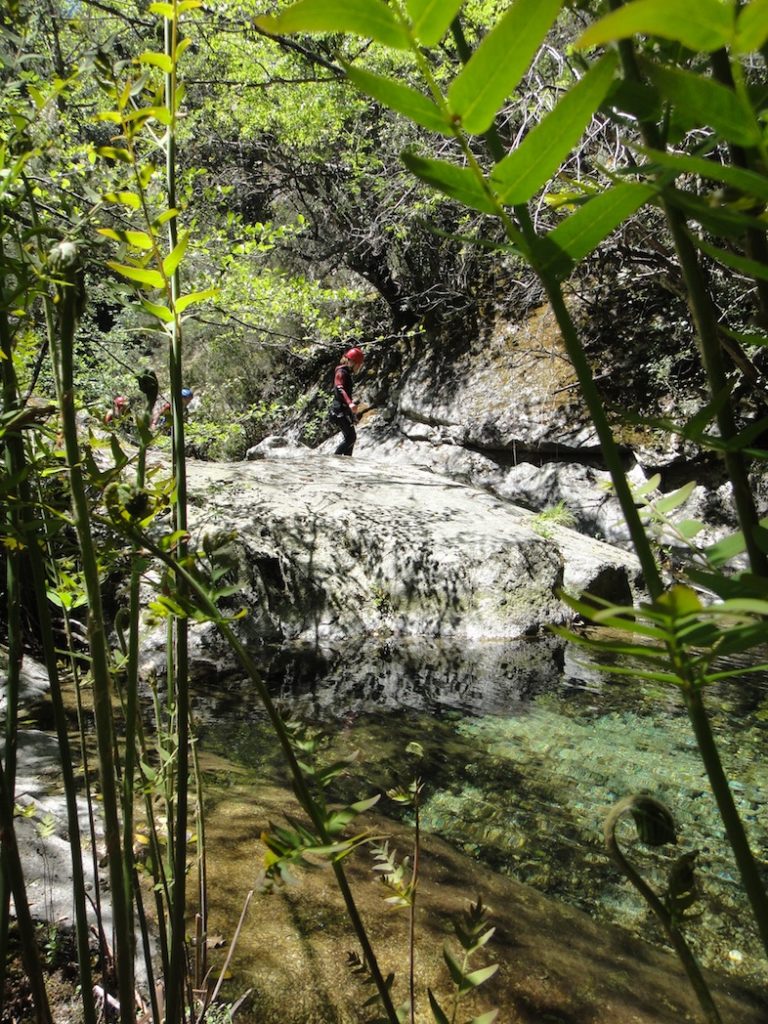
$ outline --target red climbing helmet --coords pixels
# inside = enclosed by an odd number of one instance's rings
[[[350,361],[355,368],[359,369],[362,365],[364,361],[364,355],[362,351],[359,347],[353,347],[344,354],[344,358]]]

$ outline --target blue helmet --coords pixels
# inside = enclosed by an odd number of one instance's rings
[[[188,399],[193,397],[193,390],[187,387],[183,387],[181,390],[181,398]]]

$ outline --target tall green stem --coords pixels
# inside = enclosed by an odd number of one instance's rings
[[[755,918],[763,945],[768,955],[768,896],[759,870],[753,855],[723,767],[704,705],[701,689],[697,687],[685,691],[685,703],[701,755],[726,833],[748,898]]]
[[[633,808],[636,798],[629,797],[617,803],[606,819],[604,827],[604,837],[607,850],[626,877],[637,890],[656,915],[664,928],[673,947],[684,968],[704,1014],[707,1024],[722,1024],[722,1020],[697,961],[669,910],[625,856],[619,845],[616,835],[616,827],[622,814]]]
[[[559,281],[537,265],[536,254],[537,236],[527,207],[522,205],[513,208],[517,227],[511,221],[508,213],[498,202],[492,190],[487,195],[497,208],[497,214],[511,242],[518,243],[521,232],[529,251],[532,267],[543,284],[558,325],[565,347],[578,379],[582,395],[596,430],[606,464],[650,594],[654,599],[662,592],[663,586],[655,557],[642,523],[626,477],[622,460],[578,332],[565,302]],[[452,22],[451,29],[460,58],[464,64],[471,58],[471,51],[464,36],[459,17]],[[505,154],[495,124],[485,134],[485,142],[494,161],[500,161]],[[469,161],[482,183],[487,186],[484,175],[471,156],[465,140],[460,138]]]
[[[661,205],[671,233],[685,283],[689,306],[694,323],[703,365],[712,398],[724,392],[728,384],[718,332],[716,313],[695,248],[689,236],[685,216],[661,196]],[[768,576],[768,558],[759,547],[754,535],[754,529],[758,522],[757,512],[748,479],[745,461],[740,452],[726,452],[723,459],[733,489],[734,501],[752,570],[760,575]],[[625,78],[634,84],[642,84],[642,78],[635,55],[634,46],[630,40],[621,40],[618,46]],[[718,406],[716,418],[721,437],[727,442],[737,434],[732,404],[728,400]],[[646,145],[656,149],[666,147],[655,123],[644,120],[639,125]],[[623,0],[609,0],[609,5],[613,10],[623,6]]]
[[[183,1014],[185,963],[185,932],[189,759],[188,624],[185,618],[176,618],[174,622],[175,715],[177,738],[177,768],[176,801],[174,820],[174,861],[171,920],[170,976],[168,980],[167,1005],[167,1024],[180,1024]],[[182,325],[180,316],[174,312],[170,350],[170,378],[173,415],[172,428],[173,464],[176,488],[175,527],[181,536],[177,549],[177,558],[182,563],[186,557],[187,499],[184,428]],[[171,115],[166,138],[166,191],[168,209],[176,209],[176,123],[177,101],[176,58],[178,38],[177,4],[174,0],[174,18],[164,18],[164,51],[170,62],[170,70],[165,77],[165,104]],[[175,310],[175,303],[180,293],[180,277],[178,266],[171,275],[170,286],[171,307]],[[168,221],[169,248],[172,253],[179,243],[176,216]],[[176,583],[180,596],[185,592],[184,579],[177,575]]]
[[[420,823],[420,800],[421,786],[417,778],[414,782],[414,838],[413,861],[411,881],[411,901],[409,911],[409,998],[410,1020],[411,1024],[415,1024],[416,1016],[415,981],[416,906],[418,891],[421,846]]]
[[[13,481],[6,493],[5,525],[9,537],[15,538],[19,546],[8,546],[6,550],[6,563],[8,659],[5,688],[5,737],[4,752],[6,784],[13,805],[15,789],[20,678],[23,655],[23,642],[21,622],[21,568],[19,486],[24,459],[23,445],[20,434],[10,431],[5,434],[4,462],[8,481]],[[3,409],[8,413],[19,409],[19,398],[14,369],[12,340],[6,310],[0,311],[0,370],[2,374]],[[8,871],[4,859],[4,853],[0,853],[0,949],[6,949],[10,923],[10,892]],[[0,1010],[4,1001],[5,977],[5,956],[0,964]]]
[[[70,841],[79,972],[82,991],[83,1012],[85,1024],[95,1024],[96,1020],[91,968],[85,890],[77,804],[77,792],[52,627],[46,591],[46,579],[43,559],[39,544],[39,531],[32,515],[32,494],[24,472],[26,461],[21,435],[10,433],[6,435],[6,459],[11,479],[18,480],[18,501],[15,510],[9,505],[8,515],[13,517],[16,536],[21,536],[30,565],[32,581],[40,627],[40,637],[48,676],[58,742],[67,813],[67,822]],[[13,721],[15,730],[17,695],[11,692],[12,665],[21,664],[13,643],[19,623],[20,595],[12,588],[11,567],[17,570],[17,559],[9,554],[8,608],[9,612],[9,684],[6,707],[7,722]],[[4,357],[2,361],[4,408],[8,411],[19,406],[19,395],[12,353],[11,335],[5,312],[0,313],[0,340]],[[13,797],[15,769],[15,734],[11,743],[6,737],[6,770],[9,792]],[[7,933],[6,906],[4,901],[3,935],[0,939],[0,948],[6,948],[4,937]],[[9,763],[9,753],[13,749],[13,761]],[[4,982],[0,978],[0,991]]]
[[[615,440],[587,358],[571,316],[566,306],[560,285],[549,276],[539,273],[558,323],[563,341],[578,379],[582,394],[600,442],[602,452],[637,555],[640,562],[647,589],[652,598],[658,597],[663,591],[663,585],[656,561],[632,494]]]
[[[141,535],[128,525],[131,535],[185,580],[187,593],[194,594],[199,605],[212,620],[253,684],[266,711],[291,773],[295,792],[300,804],[310,818],[323,845],[329,845],[334,841],[327,832],[323,817],[313,798],[293,749],[289,735],[259,670],[246,649],[220,614],[207,592],[194,576],[148,538]],[[332,868],[350,920],[359,942],[390,1024],[399,1024],[398,1015],[357,907],[341,863],[333,860]]]
[[[125,1024],[135,1024],[132,905],[127,902],[123,886],[120,824],[119,820],[114,730],[112,716],[112,685],[97,558],[91,532],[91,524],[81,461],[75,412],[73,359],[74,339],[81,293],[79,254],[74,244],[65,242],[55,247],[51,254],[51,265],[61,282],[59,290],[59,335],[52,346],[56,383],[69,477],[69,491],[74,524],[81,556],[83,577],[89,607],[88,631],[105,834],[115,935],[115,949],[121,1021]]]

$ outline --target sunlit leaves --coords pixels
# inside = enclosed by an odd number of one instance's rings
[[[174,315],[168,307],[160,304],[151,302],[146,299],[141,299],[141,307],[152,316],[164,323],[171,323],[174,319]]]
[[[652,198],[656,190],[653,186],[631,183],[623,183],[610,188],[589,200],[537,243],[538,265],[542,273],[555,275],[560,278],[567,277],[575,264],[591,252],[610,234],[633,213]]]
[[[149,9],[151,13],[156,14],[167,19],[172,20],[191,10],[199,9],[202,5],[202,0],[181,0],[176,4],[165,2],[155,2],[151,3]]]
[[[498,209],[474,171],[468,167],[460,167],[444,161],[421,157],[412,153],[404,153],[402,157],[404,163],[412,173],[444,194],[476,210],[486,213],[495,213]]]
[[[108,228],[99,228],[98,233],[108,238],[118,241],[126,243],[136,248],[149,251],[153,249],[155,243],[152,237],[146,231],[132,230],[119,230]]]
[[[587,29],[578,40],[577,45],[582,48],[594,46],[640,34],[655,36],[676,41],[691,49],[709,52],[725,47],[732,41],[734,30],[734,12],[732,3],[721,0],[697,0],[694,15],[690,0],[633,0],[610,13]]]
[[[668,67],[647,61],[643,66],[648,76],[663,96],[695,126],[709,125],[725,138],[740,145],[748,146],[760,143],[762,132],[749,105],[731,89],[707,77],[679,68]]]
[[[411,19],[415,38],[425,46],[434,46],[441,40],[462,5],[462,0],[407,0],[406,6]]]
[[[126,206],[133,210],[139,210],[141,206],[141,197],[134,192],[126,191],[121,191],[117,192],[109,192],[105,193],[104,198],[106,201]]]
[[[166,280],[160,272],[156,270],[123,264],[112,261],[107,261],[107,265],[118,274],[133,282],[153,290],[164,288],[166,284]]]
[[[160,52],[148,51],[139,55],[138,61],[143,64],[148,64],[160,68],[164,73],[169,74],[173,71],[174,63],[170,55]]]
[[[162,265],[164,274],[169,278],[173,275],[179,266],[189,244],[189,232],[184,231],[180,233],[179,241],[171,252],[164,259]]]
[[[768,39],[768,0],[752,0],[739,12],[733,49],[735,53],[748,53],[760,49]]]
[[[389,845],[386,841],[383,845],[372,846],[372,851],[374,859],[373,871],[377,872],[382,883],[390,894],[385,897],[385,902],[394,908],[412,907],[416,892],[409,858],[405,858],[399,863],[394,852],[390,851]]]
[[[293,32],[322,33],[346,32],[373,39],[388,46],[405,49],[411,45],[408,33],[389,8],[380,0],[301,0],[274,16],[262,16],[257,18],[255,23],[259,29],[272,35],[288,34]]]
[[[402,114],[431,131],[450,136],[453,132],[449,119],[430,98],[412,88],[387,77],[375,74],[345,62],[344,66],[348,77],[358,89],[380,102],[387,107]]]
[[[447,96],[449,107],[467,133],[481,133],[487,131],[504,99],[512,93],[527,70],[533,57],[560,10],[562,0],[516,0],[497,24],[484,38],[466,65],[452,83]]]
[[[608,54],[590,69],[586,75],[570,90],[550,114],[536,124],[518,148],[497,164],[492,173],[491,178],[502,203],[514,205],[528,201],[559,167],[577,143],[606,94],[614,73],[616,58],[614,54]]]
[[[662,152],[657,150],[638,148],[651,162],[651,166],[656,165],[667,170],[673,170],[679,174],[688,173],[695,174],[710,180],[720,182],[739,190],[746,196],[756,197],[768,202],[768,178],[756,172],[743,168],[721,163],[713,158],[706,158],[682,153]]]
[[[754,649],[768,641],[768,599],[736,596],[706,604],[691,586],[676,584],[666,590],[655,602],[635,608],[627,608],[594,599],[583,601],[564,596],[564,600],[588,621],[617,630],[624,635],[619,638],[561,632],[574,642],[603,655],[610,654],[632,659],[630,664],[594,665],[600,670],[673,685],[684,691],[694,691],[733,674],[738,670],[724,670],[720,659]],[[739,667],[738,672],[766,670],[766,665]],[[740,545],[737,539],[728,549],[728,556],[733,555]]]
[[[131,164],[132,160],[130,152],[124,148],[120,147],[106,146],[101,146],[96,148],[96,153],[105,159],[115,161],[126,164]]]
[[[470,961],[474,954],[489,942],[496,929],[488,927],[488,913],[479,897],[477,902],[464,911],[453,923],[455,934],[462,948],[463,956],[461,962],[448,947],[444,947],[443,955],[454,989],[452,1012],[447,1013],[432,991],[428,989],[428,996],[433,1016],[437,1024],[448,1024],[458,1016],[456,1012],[459,1002],[495,975],[498,970],[498,963],[479,968],[471,969]],[[468,1024],[492,1024],[498,1014],[498,1010],[494,1009],[473,1018]]]
[[[657,512],[665,515],[683,505],[691,497],[696,486],[696,481],[689,481],[688,483],[659,499],[654,502],[654,507]]]
[[[175,300],[175,308],[177,313],[181,314],[191,305],[205,301],[214,297],[218,294],[217,288],[209,288],[199,291],[190,293]]]
[[[698,238],[695,240],[698,248],[703,252],[723,265],[755,279],[768,280],[768,265],[759,261],[742,256],[732,251],[711,245]]]

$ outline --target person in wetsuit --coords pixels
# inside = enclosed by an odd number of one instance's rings
[[[362,368],[364,356],[360,348],[352,347],[344,354],[334,373],[333,400],[329,416],[342,433],[343,439],[336,449],[334,454],[342,456],[351,456],[357,437],[355,426],[357,418],[356,413],[357,407],[353,399],[353,374]]]

